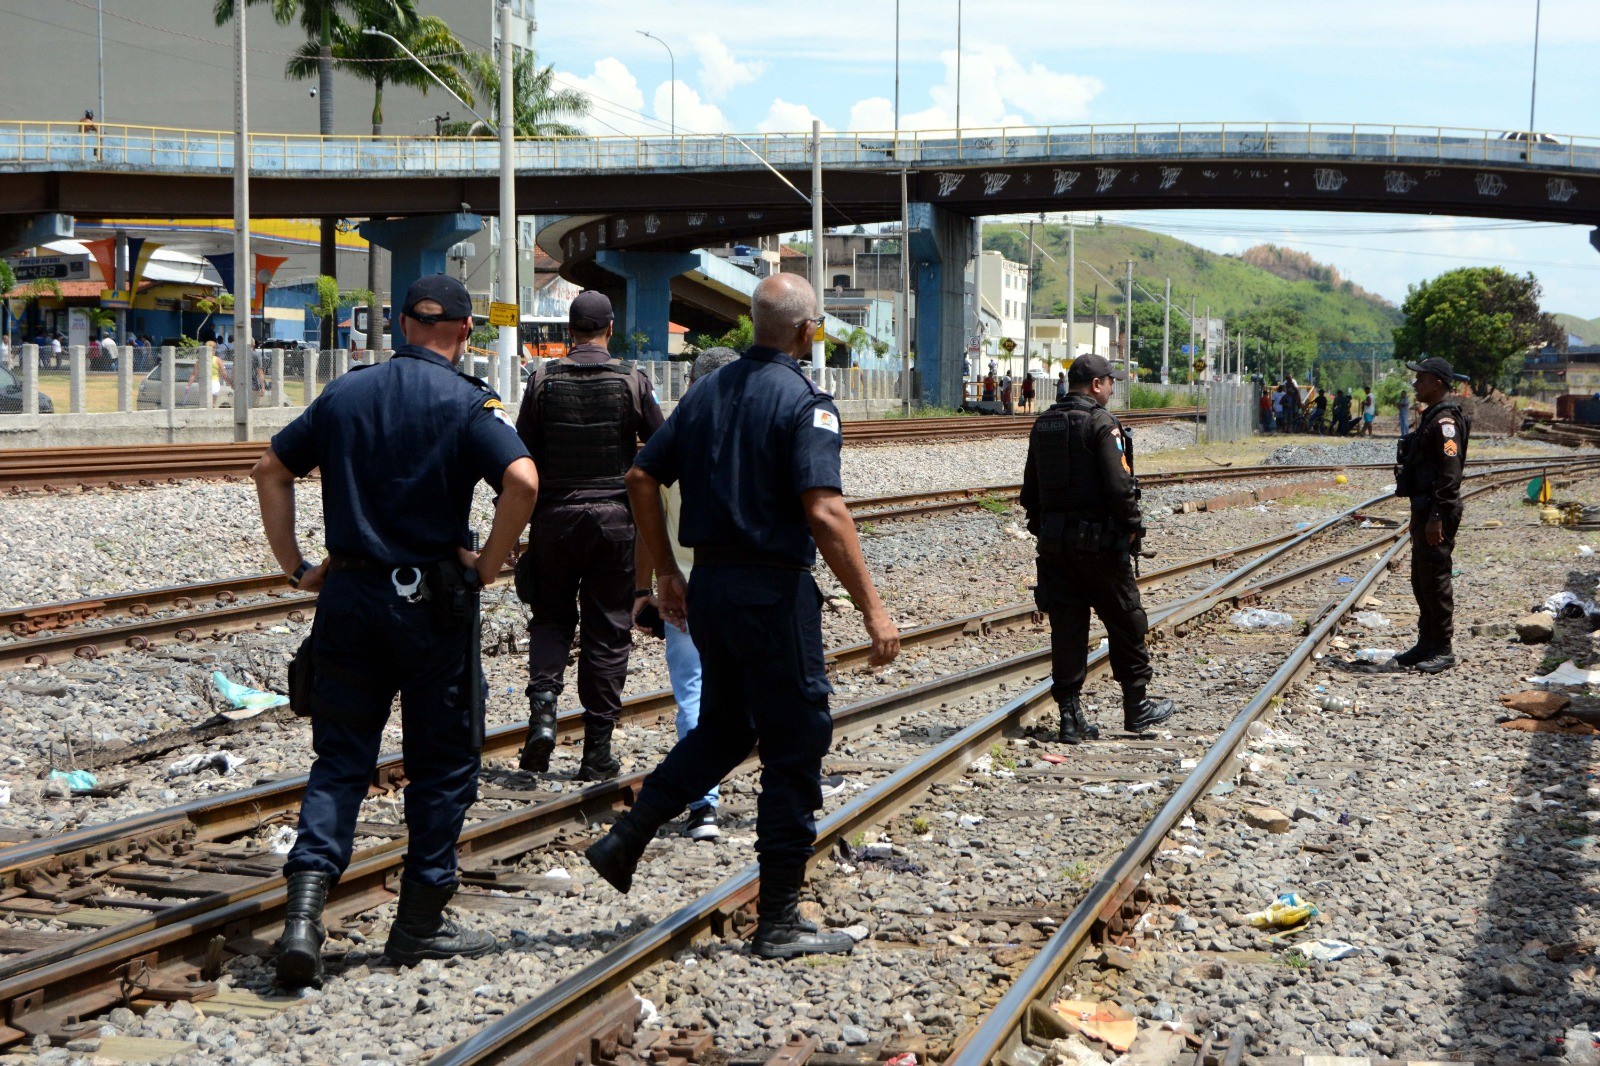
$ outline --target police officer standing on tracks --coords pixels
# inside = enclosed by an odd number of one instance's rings
[[[607,347],[614,328],[610,299],[598,291],[580,292],[569,309],[572,346],[566,357],[543,365],[526,391],[516,428],[538,466],[542,488],[529,535],[529,557],[519,569],[519,590],[534,612],[529,627],[529,733],[519,759],[522,770],[546,772],[555,743],[556,709],[575,629],[579,632],[578,694],[584,713],[584,746],[577,779],[597,782],[617,777],[621,764],[611,753],[612,734],[621,716],[621,698],[631,646],[632,614],[640,595],[634,592],[634,526],[624,480],[641,440],[648,440],[664,420],[648,378],[630,363],[612,359]]]
[[[632,808],[585,854],[592,867],[621,892],[628,892],[638,861],[658,829],[700,798],[760,745],[762,774],[756,826],[761,879],[753,953],[770,959],[852,950],[853,940],[802,921],[796,907],[815,839],[815,811],[822,806],[821,761],[833,738],[820,621],[821,596],[810,571],[818,551],[859,608],[873,648],[869,663],[883,666],[899,653],[899,636],[870,579],[842,493],[838,410],[795,360],[809,352],[818,316],[816,294],[803,277],[781,273],[761,281],[752,297],[754,344],[742,357],[699,382],[686,394],[663,429],[640,453],[627,481],[645,552],[657,574],[660,611],[668,624],[687,625],[702,658],[703,678],[699,721],[646,779]],[[692,582],[687,592],[668,540],[660,499],[662,485],[681,484],[680,543],[695,550]]]
[[[1419,611],[1417,645],[1395,657],[1396,664],[1435,674],[1454,667],[1452,554],[1462,514],[1460,490],[1470,431],[1468,415],[1450,395],[1457,379],[1448,361],[1438,357],[1428,357],[1406,366],[1416,374],[1413,389],[1417,401],[1427,407],[1413,432],[1400,439],[1395,495],[1411,499],[1412,585]]]
[[[1078,357],[1068,370],[1069,396],[1040,415],[1032,428],[1020,500],[1028,515],[1028,528],[1038,539],[1036,603],[1049,617],[1053,635],[1052,693],[1060,710],[1058,739],[1071,745],[1098,738],[1099,730],[1088,722],[1082,710],[1081,692],[1086,676],[1091,607],[1106,629],[1113,673],[1123,690],[1124,730],[1138,735],[1149,731],[1175,713],[1172,700],[1147,697],[1152,672],[1145,642],[1147,621],[1135,579],[1134,559],[1142,549],[1143,528],[1129,432],[1105,408],[1116,381],[1127,377],[1103,357],[1091,354]]]
[[[471,328],[471,300],[462,283],[441,274],[419,279],[406,292],[400,324],[406,341],[386,364],[358,368],[334,382],[276,437],[253,471],[267,540],[294,587],[320,593],[310,641],[313,763],[300,814],[298,837],[283,867],[288,880],[287,916],[278,961],[278,981],[288,986],[322,985],[322,912],[328,890],[345,871],[393,698],[400,695],[406,775],[405,810],[409,839],[397,912],[385,952],[399,964],[491,951],[492,936],[462,929],[443,916],[457,885],[456,844],[467,808],[476,798],[486,692],[476,638],[476,587],[494,582],[533,510],[538,488],[536,470],[492,390],[455,370]],[[320,467],[328,558],[315,565],[303,557],[295,533],[294,481]],[[499,493],[492,528],[481,555],[470,552],[468,520],[474,487],[482,479]]]

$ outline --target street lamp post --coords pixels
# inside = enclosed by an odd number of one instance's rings
[[[636,32],[661,44],[666,49],[669,56],[670,128],[672,135],[676,136],[675,121],[675,56],[670,47],[662,38],[644,30],[637,30]]]
[[[1537,81],[1538,53],[1542,0],[1536,0],[1536,9],[1532,77],[1530,89],[1530,109],[1528,150],[1531,152],[1534,142],[1536,93]]]

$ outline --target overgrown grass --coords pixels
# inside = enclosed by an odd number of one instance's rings
[[[1193,392],[1169,392],[1141,384],[1134,383],[1131,390],[1130,402],[1133,409],[1149,409],[1173,407],[1195,406],[1196,402]]]
[[[954,407],[935,405],[914,405],[908,417],[902,406],[880,416],[885,419],[912,418],[956,417],[973,417],[968,413]]]

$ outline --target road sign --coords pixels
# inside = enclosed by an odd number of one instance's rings
[[[1181,354],[1194,354],[1195,350],[1195,346],[1186,344],[1180,347]]]
[[[1017,346],[1016,340],[1008,337],[1001,340],[1000,345],[1002,349],[1008,353],[1014,352]]]
[[[489,325],[496,327],[516,327],[519,323],[519,310],[517,304],[501,302],[491,302],[489,306]]]
[[[1193,369],[1198,372],[1204,372],[1206,365],[1204,358],[1200,358],[1193,361]]]
[[[100,307],[107,309],[131,309],[132,295],[131,290],[117,290],[105,289],[100,293]]]

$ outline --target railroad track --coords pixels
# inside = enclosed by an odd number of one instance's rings
[[[0,961],[0,1000],[8,1009],[0,1039],[16,1041],[43,1034],[59,1042],[72,1037],[87,1019],[113,1006],[208,997],[229,953],[261,954],[282,914],[283,881],[259,837],[292,815],[303,779],[278,782],[0,851],[0,914],[39,917],[85,931],[74,934],[7,930],[10,957]],[[547,1057],[564,1024],[585,1049],[596,1016],[580,1010],[604,1002],[614,1024],[632,1023],[613,995],[645,969],[702,936],[734,929],[755,890],[753,867],[615,949],[466,1043],[446,1052],[440,1061],[577,1061]],[[948,705],[1006,684],[1027,690],[874,787],[822,824],[818,853],[911,801],[916,792],[956,772],[1007,730],[1023,724],[1042,702],[1050,652],[1042,648],[841,708],[836,713],[840,736],[853,737],[925,707]],[[515,859],[553,842],[576,849],[593,831],[587,827],[629,802],[640,775],[558,796],[507,789],[484,790],[512,810],[477,811],[462,841],[467,883],[504,892],[519,890]],[[1265,552],[1206,587],[1152,610],[1152,621],[1167,630],[1202,623],[1228,605],[1267,595],[1402,540],[1403,530],[1385,530],[1314,562],[1269,577],[1265,572],[1332,529],[1356,538],[1348,516],[1383,500],[1379,496],[1312,528],[1147,575],[1151,583],[1259,550]],[[362,837],[378,841],[362,848],[330,906],[333,925],[386,901],[404,849],[403,827],[364,823]],[[909,646],[1032,619],[1031,608],[1017,607],[942,623],[906,636]],[[485,755],[492,760],[520,747],[523,729],[509,727],[492,732]],[[670,697],[629,702],[634,718],[670,711]],[[391,757],[380,772],[380,788],[394,785],[404,769]],[[1518,481],[1518,471],[1485,480],[1485,488]],[[567,717],[561,731],[572,736],[577,718]],[[1338,615],[1325,619],[1318,630],[1330,633]],[[838,649],[835,661],[849,662],[852,649]]]
[[[0,493],[71,490],[76,488],[153,486],[197,478],[238,478],[246,476],[266,448],[266,442],[256,442],[143,446],[18,449],[0,449]],[[843,440],[853,444],[885,443],[910,440],[987,438],[1026,435],[1033,420],[1030,416],[963,416],[957,417],[847,421],[843,425]],[[1127,413],[1125,421],[1157,421],[1196,416],[1196,408],[1177,408]]]

